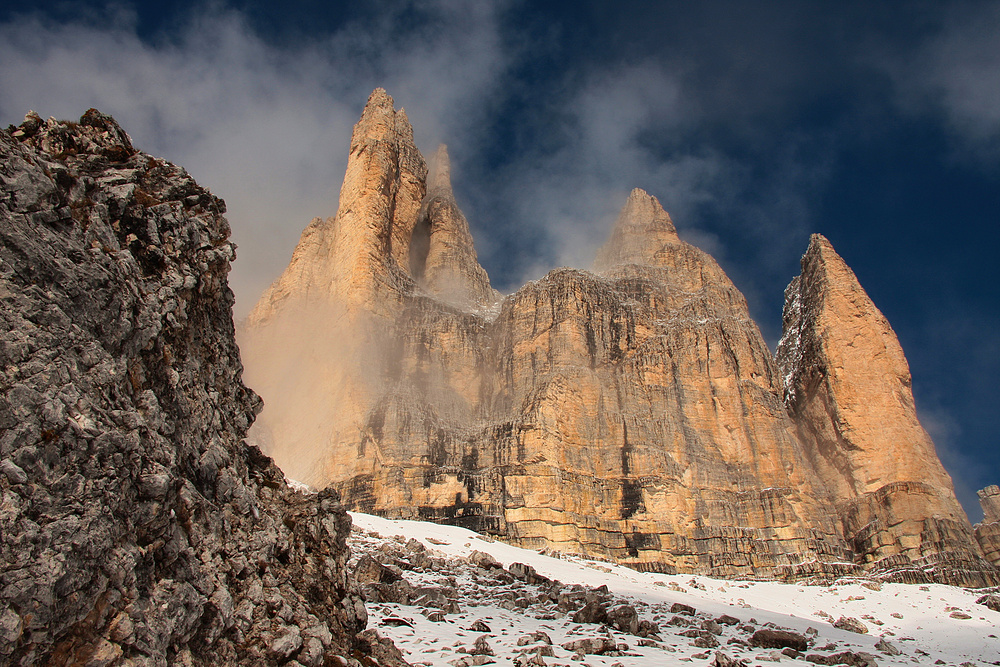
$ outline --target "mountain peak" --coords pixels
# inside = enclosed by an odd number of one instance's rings
[[[450,173],[450,160],[448,150],[446,144],[441,143],[438,147],[431,161],[427,188],[429,196],[432,193],[452,193]]]
[[[385,89],[378,87],[373,90],[368,99],[362,113],[362,117],[377,110],[393,111],[394,107],[394,99],[389,95]]]
[[[922,526],[917,534],[937,531],[936,522],[951,522],[949,549],[974,551],[968,523],[954,495],[952,481],[938,459],[933,442],[916,417],[909,366],[892,328],[859,283],[855,274],[826,238],[815,233],[801,262],[802,273],[787,287],[783,334],[777,350],[777,361],[785,381],[785,403],[790,414],[798,420],[824,481],[842,500],[845,535],[859,549],[880,558],[904,552],[915,561],[921,554],[906,532],[911,525]],[[887,526],[877,541],[867,542],[864,533],[874,520]]]
[[[667,231],[676,235],[676,230],[670,217],[656,197],[649,194],[641,188],[633,188],[620,214],[618,223]]]
[[[634,264],[657,266],[661,263],[658,256],[667,246],[678,245],[680,241],[673,222],[656,197],[639,188],[635,188],[630,193],[617,219],[610,237],[606,244],[599,250],[595,263],[595,271],[605,271],[615,266]]]

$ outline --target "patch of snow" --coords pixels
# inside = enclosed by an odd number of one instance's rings
[[[999,665],[1000,641],[997,637],[1000,614],[974,602],[979,594],[971,590],[941,585],[876,584],[856,577],[827,586],[717,579],[703,576],[642,573],[623,566],[572,555],[550,556],[506,544],[458,527],[415,521],[393,520],[352,512],[355,528],[351,540],[352,552],[377,554],[392,542],[399,548],[412,538],[422,543],[430,555],[451,563],[445,571],[415,568],[402,573],[413,586],[447,585],[457,596],[461,612],[436,615],[437,621],[429,620],[419,606],[369,602],[370,625],[393,640],[410,663],[424,667],[450,665],[467,657],[481,635],[494,651],[496,664],[509,665],[525,651],[517,640],[538,631],[551,636],[553,656],[542,658],[547,665],[580,665],[561,644],[583,638],[606,638],[629,647],[622,656],[586,655],[583,662],[594,667],[618,664],[640,667],[709,664],[716,651],[758,665],[760,660],[791,664],[793,659],[767,649],[746,647],[747,631],[724,625],[719,648],[709,649],[693,646],[694,639],[679,634],[688,628],[667,625],[675,602],[696,608],[698,623],[729,614],[744,624],[753,619],[758,629],[768,623],[806,635],[811,627],[819,634],[807,653],[864,652],[877,656],[878,665],[948,664]],[[661,641],[642,647],[639,638],[603,626],[572,622],[572,616],[544,599],[520,609],[498,601],[502,596],[532,598],[532,587],[517,581],[507,589],[486,577],[486,571],[470,566],[467,559],[474,550],[488,554],[506,568],[517,562],[532,566],[540,575],[560,582],[567,591],[574,583],[591,590],[605,585],[615,599],[635,606],[640,618],[659,623]],[[842,616],[860,619],[870,632],[859,634],[833,627]],[[477,620],[487,624],[489,633],[471,629]]]
[[[295,491],[306,495],[310,495],[318,493],[318,491],[307,484],[286,477],[285,480],[288,486]]]

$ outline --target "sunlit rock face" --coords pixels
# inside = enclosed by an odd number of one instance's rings
[[[992,485],[978,491],[980,503],[984,513],[983,521],[975,526],[975,534],[987,559],[995,565],[1000,566],[1000,486]]]
[[[874,440],[863,446],[874,451],[841,470],[822,457],[825,422],[793,401],[816,357],[796,349],[792,333],[784,337],[781,371],[747,310],[745,299],[711,257],[681,240],[658,200],[639,189],[631,193],[592,271],[558,269],[500,299],[477,260],[467,224],[452,195],[446,153],[439,149],[430,177],[413,143],[413,131],[383,90],[374,92],[356,128],[338,214],[308,226],[288,268],[257,305],[240,339],[249,383],[266,401],[256,432],[288,474],[318,486],[334,486],[351,507],[391,516],[449,521],[501,535],[516,544],[610,557],[641,569],[764,577],[830,576],[876,566],[912,580],[933,577],[992,582],[996,571],[984,561],[931,444],[917,422],[911,401],[892,414],[904,439]],[[874,406],[897,401],[897,387],[863,380],[853,392],[875,391]],[[790,329],[808,330],[812,309],[785,317]],[[878,471],[899,457],[907,461],[897,472]],[[933,563],[962,561],[927,574]],[[834,398],[846,400],[842,382]]]
[[[0,495],[0,665],[105,665],[332,664],[373,648],[356,637],[366,624],[366,610],[348,582],[346,541],[351,520],[331,491],[308,497],[291,491],[273,461],[242,440],[261,402],[242,382],[227,276],[234,252],[223,202],[199,185],[181,168],[134,149],[126,133],[109,117],[91,109],[76,124],[29,115],[20,127],[0,131]]]
[[[837,501],[844,536],[855,553],[882,569],[944,563],[961,582],[967,569],[970,584],[974,584],[982,556],[965,514],[954,495],[951,479],[938,459],[933,442],[917,420],[908,365],[893,329],[856,280],[856,276],[823,236],[814,234],[801,263],[803,272],[787,287],[784,315],[784,333],[776,355],[784,377],[786,406],[798,425],[801,444]]]

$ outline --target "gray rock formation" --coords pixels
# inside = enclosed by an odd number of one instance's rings
[[[223,202],[196,184],[183,169],[134,149],[128,137],[111,118],[91,109],[76,124],[28,116],[20,127],[0,132],[0,384],[0,663],[65,665],[280,664],[293,659],[304,665],[321,665],[371,646],[355,637],[366,625],[366,610],[348,582],[346,542],[351,521],[332,492],[307,497],[289,490],[273,461],[242,440],[261,402],[241,381],[242,369],[235,341],[227,274],[234,254]]]

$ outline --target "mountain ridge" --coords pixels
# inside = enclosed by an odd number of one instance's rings
[[[747,310],[746,300],[711,257],[679,239],[670,217],[655,198],[638,189],[631,193],[591,272],[560,268],[502,298],[497,315],[483,316],[488,284],[453,196],[448,207],[462,235],[429,226],[424,244],[419,213],[429,208],[426,172],[401,169],[402,157],[421,165],[409,125],[371,131],[370,116],[388,117],[392,99],[377,89],[356,128],[336,221],[363,209],[376,217],[365,224],[382,231],[377,244],[349,235],[328,257],[301,244],[295,256],[318,272],[346,264],[366,269],[337,275],[319,285],[307,280],[288,295],[297,305],[284,311],[265,294],[241,338],[249,378],[278,416],[269,436],[276,459],[310,484],[335,486],[352,508],[389,516],[447,521],[501,535],[515,544],[608,556],[640,569],[734,576],[799,576],[878,570],[908,581],[940,578],[970,586],[999,582],[912,407],[906,361],[891,329],[829,243],[815,236],[786,297],[786,333],[775,359]],[[416,268],[436,241],[461,251],[442,255],[441,269],[452,273],[451,289],[481,295],[475,307],[442,297]],[[280,384],[254,368],[267,366],[302,370],[296,383]],[[894,437],[881,437],[875,406],[897,406],[892,419]],[[336,311],[334,330],[311,323],[304,312]],[[862,341],[884,341],[857,362],[848,334]],[[315,362],[331,345],[338,350],[304,372],[302,347]],[[373,161],[355,147],[371,145],[389,158]],[[258,421],[262,433],[270,427],[269,406]],[[842,378],[834,372],[846,363],[857,371]],[[304,404],[314,419],[303,434]],[[296,418],[282,418],[281,405],[289,405]],[[297,325],[311,332],[307,337],[290,335]],[[375,192],[362,186],[370,181],[384,185]],[[901,460],[884,479],[882,467]],[[291,268],[275,284],[288,284]]]

